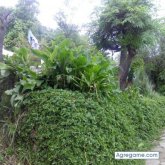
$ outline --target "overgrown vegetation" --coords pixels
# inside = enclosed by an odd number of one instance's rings
[[[95,165],[142,165],[145,161],[133,160],[115,160],[114,155],[115,151],[146,151],[150,147],[153,140],[158,137],[159,133],[165,126],[165,97],[158,94],[155,90],[164,95],[164,84],[165,80],[164,67],[164,41],[163,24],[155,29],[154,22],[150,14],[151,4],[148,0],[136,0],[106,1],[101,14],[99,17],[97,26],[93,30],[93,41],[97,47],[102,48],[100,51],[89,43],[90,39],[83,37],[79,34],[77,26],[72,24],[68,24],[64,13],[60,12],[56,17],[59,28],[56,32],[47,30],[43,33],[41,26],[36,19],[37,9],[37,1],[20,0],[15,11],[11,10],[15,17],[15,22],[8,23],[9,27],[6,31],[5,46],[16,51],[12,57],[2,58],[0,51],[0,60],[5,59],[0,64],[0,126],[2,135],[0,138],[0,164],[25,165]],[[42,39],[47,46],[41,45],[41,50],[30,50],[27,41],[24,40],[28,27],[33,27]],[[119,66],[113,61],[105,55],[104,49],[121,51],[120,62]],[[154,39],[151,35],[161,31],[154,48],[148,50],[144,49],[145,45]],[[0,9],[0,18],[7,13]],[[1,35],[1,48],[2,48],[4,36]],[[14,17],[8,17],[8,21],[14,19]],[[4,35],[4,31],[0,28],[0,32]],[[23,46],[27,48],[14,49]],[[118,76],[120,81],[118,86],[117,80]],[[29,8],[32,12],[28,16]],[[119,91],[119,85],[123,91]],[[1,19],[0,26],[3,25]],[[20,36],[17,32],[21,31]],[[16,43],[12,38],[16,39]],[[136,54],[137,58],[133,58]]]
[[[51,47],[47,47],[44,51],[33,50],[33,53],[39,57],[44,61],[42,71],[43,71],[42,76],[44,81],[46,85],[54,88],[58,88],[75,90],[79,90],[83,92],[94,92],[97,94],[101,93],[103,94],[107,94],[118,88],[115,81],[115,66],[113,62],[103,56],[100,52],[95,49],[91,47],[77,46],[75,43],[68,39],[61,40],[60,38],[53,42]]]
[[[6,94],[11,95],[11,102],[14,107],[20,106],[26,93],[35,90],[43,89],[48,87],[64,89],[77,90],[84,92],[94,92],[97,96],[104,95],[108,96],[112,92],[117,90],[117,85],[116,81],[115,74],[117,70],[113,62],[103,56],[100,52],[95,49],[91,47],[86,48],[86,49],[82,46],[76,46],[71,40],[67,39],[61,40],[57,38],[50,47],[46,47],[44,51],[34,50],[33,51],[34,54],[43,60],[42,68],[40,68],[40,72],[36,72],[31,69],[30,66],[33,65],[32,60],[33,55],[30,54],[27,49],[23,48],[17,51],[13,57],[6,59],[6,64],[0,63],[1,73],[1,78],[7,77],[11,73],[17,75],[18,81],[13,89],[6,91]]]
[[[7,94],[11,95],[11,102],[14,108],[9,110],[2,106],[3,110],[4,122],[3,127],[5,139],[4,143],[7,147],[7,151],[2,156],[11,155],[15,154],[19,163],[31,165],[64,164],[105,164],[142,165],[143,161],[118,161],[114,159],[114,151],[143,151],[149,148],[149,143],[156,137],[159,132],[165,125],[165,108],[164,106],[165,98],[160,96],[154,97],[151,99],[139,94],[139,90],[144,91],[146,81],[143,85],[143,77],[138,79],[141,83],[137,84],[138,89],[131,88],[124,92],[118,92],[116,80],[117,70],[113,63],[92,47],[79,46],[75,45],[73,41],[66,39],[63,40],[55,39],[50,47],[46,47],[44,51],[33,50],[34,54],[44,60],[39,74],[29,68],[32,62],[30,52],[22,47],[12,58],[6,59],[6,64],[1,63],[1,78],[8,76],[10,72],[17,75],[17,81],[13,89],[6,91]],[[136,76],[136,71],[144,71],[144,67],[143,60],[137,59],[132,66]],[[145,94],[150,91],[146,90]],[[9,104],[8,100],[5,105]]]
[[[114,159],[114,151],[144,151],[148,146],[149,142],[155,138],[159,132],[159,128],[161,129],[165,124],[165,110],[164,103],[165,99],[161,97],[153,99],[146,98],[139,95],[136,90],[131,89],[123,93],[112,95],[110,100],[103,99],[98,101],[96,98],[86,94],[58,89],[58,90],[49,89],[31,93],[24,103],[26,107],[27,113],[19,125],[16,136],[17,152],[19,152],[20,156],[27,152],[26,157],[22,157],[22,162],[28,162],[35,165],[58,164],[83,164],[107,164],[115,165],[120,164],[125,165],[132,164],[137,164],[141,165],[142,161],[129,161],[123,160],[118,161]]]
[[[104,6],[100,9],[100,13],[98,16],[98,11],[96,11],[96,18],[91,29],[91,37],[93,38],[93,42],[96,44],[99,49],[121,51],[119,67],[120,65],[120,71],[119,75],[120,79],[120,89],[124,90],[127,86],[128,75],[131,64],[134,58],[137,54],[138,50],[148,44],[151,44],[155,40],[154,35],[156,30],[155,25],[157,25],[157,21],[151,16],[152,10],[153,4],[152,6],[152,1],[146,0],[119,0],[121,1],[113,0],[104,0]]]

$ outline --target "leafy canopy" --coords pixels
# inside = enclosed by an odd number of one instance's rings
[[[151,16],[151,8],[152,6],[151,1],[147,0],[106,0],[105,3],[104,7],[102,8],[101,13],[98,19],[94,24],[95,27],[91,27],[95,30],[92,34],[92,36],[93,40],[99,48],[110,49],[116,50],[119,51],[121,47],[124,48],[128,46],[133,48],[136,49],[140,47],[142,45],[152,41],[152,35],[151,35],[154,28],[154,23],[155,23]]]

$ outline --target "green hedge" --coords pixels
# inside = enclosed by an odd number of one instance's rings
[[[134,91],[124,92],[112,97],[110,101],[103,99],[98,100],[78,92],[74,92],[63,90],[56,90],[50,89],[31,93],[29,97],[25,100],[25,105],[28,110],[26,115],[20,123],[16,138],[17,150],[23,158],[23,154],[25,155],[26,159],[35,165],[114,165],[142,165],[143,161],[119,160],[114,160],[114,151],[142,151],[146,149],[147,143],[155,137],[159,131],[165,124],[165,99],[161,98],[155,99],[155,100],[141,97]]]

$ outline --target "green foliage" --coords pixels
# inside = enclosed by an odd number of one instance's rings
[[[148,95],[148,96],[153,94],[153,86],[150,81],[146,73],[144,72],[146,71],[140,70],[139,70],[135,72],[135,77],[133,83],[134,81],[134,86],[135,86],[139,89],[140,93],[144,95]]]
[[[3,59],[3,49],[4,37],[6,33],[6,31],[12,19],[11,20],[12,15],[11,17],[12,10],[8,8],[2,7],[0,7],[0,60],[2,63]]]
[[[0,67],[1,75],[2,79],[9,76],[11,74],[12,74],[16,75],[17,79],[17,82],[15,82],[15,87],[12,89],[6,91],[7,96],[8,95],[11,95],[11,103],[13,107],[17,107],[20,106],[23,100],[24,96],[28,91],[32,91],[37,88],[41,86],[42,82],[43,81],[39,79],[40,75],[41,74],[34,72],[36,71],[31,70],[30,66],[34,64],[33,63],[30,53],[27,49],[23,48],[22,48],[18,50],[17,50],[15,54],[11,57],[5,59],[5,63],[7,64],[1,63],[0,62]]]
[[[39,5],[37,0],[19,0],[16,6],[16,10],[15,13],[16,17],[20,19],[26,21],[24,20],[29,20],[34,21],[35,19],[36,14],[37,16],[38,10],[38,5]]]
[[[12,69],[13,68],[9,66],[4,63],[1,63],[0,61],[0,79],[2,82],[2,79],[9,76],[10,72]]]
[[[155,22],[156,21],[151,18],[151,11],[152,5],[150,1],[146,0],[119,0],[121,1],[114,0],[108,1],[110,0],[105,0],[104,6],[101,10],[101,12],[97,20],[92,27],[91,31],[93,40],[99,48],[118,50],[119,50],[120,45],[122,49],[124,49],[130,47],[136,50],[137,49],[144,45],[153,41],[153,31],[155,28]]]
[[[21,157],[23,153],[28,153],[25,158],[29,160],[29,163],[37,165],[54,164],[59,164],[76,165],[93,164],[98,165],[102,164],[107,165],[141,165],[143,162],[136,160],[122,160],[118,161],[114,159],[114,151],[144,151],[148,146],[148,142],[154,139],[161,127],[165,126],[165,109],[164,105],[165,99],[162,97],[152,99],[140,97],[136,90],[129,89],[128,91],[115,95],[111,96],[111,100],[110,102],[105,99],[97,100],[86,94],[84,95],[78,92],[72,92],[59,89],[57,90],[49,89],[31,93],[24,103],[25,106],[28,111],[24,118],[22,119],[17,131],[16,141],[17,150]]]
[[[76,25],[72,24],[68,24],[67,22],[67,18],[65,14],[63,13],[65,12],[60,12],[56,14],[55,19],[59,27],[59,30],[63,33],[66,38],[77,38],[78,34],[78,27]]]
[[[17,75],[21,75],[20,76],[27,72],[29,72],[33,75],[31,76],[36,76],[36,74],[32,72],[31,73],[30,66],[36,65],[35,64],[35,62],[33,62],[33,58],[32,54],[29,49],[22,47],[24,48],[16,49],[14,55],[10,57],[6,57],[5,62],[8,65],[13,68],[14,68],[15,71]]]
[[[148,76],[145,71],[145,64],[143,58],[138,57],[136,58],[135,58],[133,62],[131,67],[131,71],[133,74],[133,84],[137,89],[138,87],[139,92],[144,95],[151,96],[155,96],[157,95],[156,92],[154,92],[152,83],[151,82],[148,77]]]
[[[150,79],[154,85],[155,86],[155,90],[156,90],[161,93],[162,93],[163,95],[165,90],[163,88],[165,87],[163,87],[165,83],[165,73],[164,69],[165,65],[165,52],[164,45],[165,37],[162,36],[161,42],[159,44],[159,50],[152,56],[145,57],[145,69]]]
[[[1,64],[1,75],[6,76],[11,72],[16,75],[18,80],[13,89],[6,91],[6,94],[11,95],[11,102],[13,107],[19,107],[21,104],[25,95],[30,91],[36,90],[41,88],[45,88],[49,87],[66,89],[77,90],[84,92],[94,92],[98,96],[101,94],[108,96],[112,92],[117,89],[117,84],[115,80],[115,67],[112,61],[110,61],[107,59],[99,52],[95,49],[91,47],[86,47],[85,45],[77,46],[75,43],[68,39],[64,39],[63,36],[58,36],[60,37],[53,41],[51,46],[45,47],[44,51],[37,50],[33,50],[33,53],[38,57],[42,59],[44,63],[42,65],[40,72],[36,72],[31,69],[31,66],[36,64],[36,60],[35,62],[32,61],[35,56],[32,56],[30,51],[24,48],[18,49],[12,57],[6,58],[5,63],[7,64]],[[5,71],[2,67],[8,67]]]
[[[27,39],[27,34],[29,29],[33,29],[37,24],[38,22],[36,16],[38,12],[38,5],[36,0],[31,1],[27,0],[19,0],[18,3],[14,9],[13,13],[14,21],[12,21],[7,31],[4,42],[4,45],[6,49],[14,51],[15,48],[28,47],[29,45]]]
[[[144,72],[144,64],[145,66],[143,58],[138,57],[134,59],[132,63],[131,68],[134,72],[137,72],[139,70],[143,70]]]
[[[155,28],[157,24],[156,21],[152,18],[151,13],[152,5],[150,1],[146,0],[105,0],[104,6],[103,6],[99,15],[94,23],[94,26],[91,27],[91,36],[94,42],[99,49],[106,50],[110,50],[121,51],[120,60],[120,89],[124,90],[127,86],[128,82],[127,81],[130,67],[133,57],[137,55],[137,51],[142,47],[153,42],[155,38]]]
[[[156,42],[155,46],[149,47],[148,48],[144,50],[142,49],[140,53],[143,59],[144,59],[145,65],[145,70],[150,80],[154,86],[154,89],[158,92],[162,94],[164,94],[164,87],[163,87],[165,83],[165,70],[164,72],[165,64],[165,44],[164,46],[165,40],[165,28],[164,24],[165,20],[163,19],[160,20],[159,33],[157,33],[157,44]]]
[[[165,96],[165,85],[161,85],[158,90],[158,92],[159,92],[163,95]]]
[[[12,26],[11,24],[11,28],[10,26],[9,29],[5,37],[4,42],[5,48],[8,50],[14,51],[16,49],[14,48],[19,48],[23,46],[25,47],[29,47],[29,45],[26,38],[28,29],[27,24],[27,23],[22,22],[22,20],[17,19],[16,18],[14,22]]]
[[[76,46],[72,41],[68,39],[62,40],[59,38],[54,41],[50,47],[45,48],[45,51],[33,50],[34,54],[39,57],[44,61],[42,71],[42,78],[47,86],[55,88],[69,89],[74,90],[78,90],[88,92],[93,92],[97,93],[107,94],[111,92],[117,88],[115,81],[114,74],[115,68],[112,62],[107,59],[99,52],[93,48],[90,48],[82,46]]]

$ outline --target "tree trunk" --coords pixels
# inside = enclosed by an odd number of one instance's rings
[[[2,27],[0,27],[0,61],[3,61],[3,53],[2,55],[3,51],[3,45],[5,33],[5,29]]]
[[[3,44],[6,31],[9,24],[11,20],[11,18],[10,20],[11,10],[5,9],[4,8],[2,9],[3,13],[1,13],[0,18],[0,61],[3,61],[3,53],[2,55],[3,51]]]
[[[128,47],[127,50],[126,52],[126,50],[122,50],[121,52],[120,61],[120,71],[119,75],[120,81],[120,89],[123,90],[126,88],[128,83],[127,84],[127,80],[129,72],[129,71],[132,61],[132,60],[135,55],[135,53],[134,49],[132,49]]]

